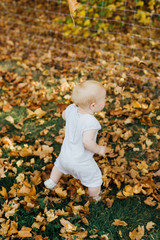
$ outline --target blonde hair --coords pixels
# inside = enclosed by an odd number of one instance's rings
[[[103,85],[101,83],[94,80],[87,80],[87,81],[80,83],[74,87],[71,97],[74,103],[79,106],[85,106],[94,102],[96,102],[97,98],[99,97],[98,92],[99,88],[103,88],[104,89]]]

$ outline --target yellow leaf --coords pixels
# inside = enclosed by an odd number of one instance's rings
[[[137,1],[136,5],[137,3],[137,6],[143,7],[144,3],[143,1]]]
[[[85,191],[80,188],[77,190],[77,192],[80,196],[81,195],[85,194]]]
[[[124,196],[129,197],[129,196],[133,196],[134,194],[133,189],[130,185],[126,185],[123,191]]]
[[[137,101],[135,99],[132,103],[132,107],[137,108],[141,108],[141,104]]]

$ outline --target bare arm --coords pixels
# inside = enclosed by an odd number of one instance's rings
[[[97,154],[104,156],[105,156],[106,151],[106,147],[98,145],[95,141],[95,137],[97,130],[89,130],[87,131],[86,131],[83,133],[82,142],[85,148],[90,151]]]
[[[62,113],[62,117],[65,121],[66,120],[65,115],[65,109]]]

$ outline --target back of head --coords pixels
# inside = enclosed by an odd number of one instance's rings
[[[87,106],[89,104],[96,102],[98,95],[100,89],[104,88],[102,84],[100,82],[92,80],[87,80],[87,81],[77,84],[73,90],[72,95],[72,99],[75,104],[81,107]]]

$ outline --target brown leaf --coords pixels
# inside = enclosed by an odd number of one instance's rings
[[[79,3],[75,0],[68,0],[69,8],[71,14],[73,14],[75,10],[79,7],[80,3]]]
[[[112,225],[119,226],[127,226],[128,224],[124,221],[122,221],[118,219],[114,219],[114,223],[113,221]]]
[[[41,136],[45,136],[49,131],[50,130],[45,129],[41,131],[40,134]]]
[[[35,156],[39,156],[40,158],[41,159],[51,155],[51,154],[53,151],[53,147],[49,147],[48,145],[43,145],[39,147],[38,150],[33,152],[33,153]]]
[[[139,224],[137,229],[136,227],[132,232],[129,232],[129,236],[131,240],[140,240],[144,235],[144,226],[141,227]]]
[[[106,198],[106,200],[105,200],[108,208],[111,208],[113,204],[114,200],[115,199]]]
[[[36,237],[35,235],[35,240],[43,240],[43,237],[41,235],[37,235]]]
[[[33,229],[23,226],[21,230],[18,232],[18,236],[21,238],[30,237],[32,237],[32,233],[29,232]]]
[[[33,172],[33,176],[30,176],[31,180],[35,186],[39,185],[42,181],[41,179],[41,175],[40,171],[36,170]]]

